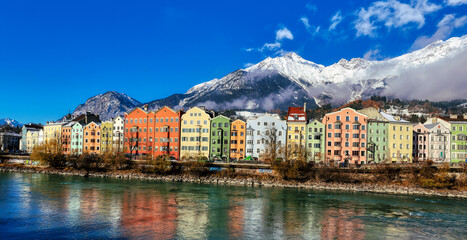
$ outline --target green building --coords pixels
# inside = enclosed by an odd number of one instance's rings
[[[71,153],[74,154],[80,155],[83,154],[83,125],[82,125],[79,123],[75,124],[74,124],[71,129],[71,145],[70,150],[71,148]]]
[[[325,148],[325,126],[320,121],[316,120],[311,120],[306,126],[306,151],[307,161],[312,161],[319,162],[324,160]]]
[[[451,124],[451,163],[465,162],[467,159],[467,121],[466,122],[460,121],[452,121]]]
[[[231,123],[231,119],[225,116],[219,115],[211,120],[211,130],[210,147],[211,151],[210,154],[210,158],[216,157],[221,158],[225,160],[229,160],[230,148],[230,141]]]
[[[367,161],[377,163],[384,162],[389,156],[387,156],[388,142],[388,128],[389,122],[380,120],[373,119],[369,119],[368,122],[367,145],[368,151],[368,157]]]

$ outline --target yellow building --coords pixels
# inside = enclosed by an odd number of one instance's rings
[[[210,128],[211,120],[214,116],[214,113],[199,107],[193,107],[186,112],[181,118],[181,145],[180,158],[183,160],[187,160],[194,159],[192,160],[209,159],[210,133]]]
[[[101,144],[101,153],[111,152],[114,150],[112,149],[113,143],[112,145],[113,137],[113,121],[106,121],[101,123],[101,140],[100,138]]]
[[[387,156],[394,162],[412,162],[413,140],[413,124],[407,121],[401,119],[397,117],[381,112],[381,115],[389,122],[388,127],[388,149]]]
[[[34,147],[40,144],[39,139],[39,135],[41,130],[33,129],[31,129],[27,131],[27,135],[26,150],[29,153],[31,153]]]
[[[51,141],[54,140],[58,142],[60,145],[61,139],[62,126],[67,123],[65,122],[49,122],[43,127],[44,133],[44,142],[46,143]]]
[[[305,156],[306,148],[306,111],[304,107],[289,107],[287,117],[287,156],[293,159],[302,158]]]

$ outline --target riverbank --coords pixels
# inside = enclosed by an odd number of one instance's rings
[[[248,186],[255,187],[270,187],[293,188],[298,188],[318,190],[333,190],[340,191],[363,192],[388,194],[438,196],[445,197],[462,198],[467,199],[467,191],[444,189],[429,189],[412,186],[408,186],[393,184],[381,184],[361,183],[357,184],[343,183],[331,183],[311,181],[303,182],[288,181],[275,178],[266,178],[256,175],[244,178],[226,177],[213,175],[205,177],[200,177],[188,174],[172,175],[163,176],[154,174],[143,173],[133,170],[105,172],[88,172],[80,170],[59,170],[50,168],[19,165],[1,165],[0,172],[15,172],[45,174],[70,175],[86,177],[149,180],[171,182],[178,182],[201,183],[223,185]]]

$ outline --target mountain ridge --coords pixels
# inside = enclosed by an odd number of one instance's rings
[[[454,61],[458,75],[455,81],[462,83],[465,80],[464,68],[456,65],[463,62],[457,59],[467,54],[461,54],[467,51],[467,35],[451,38],[445,41],[437,41],[422,49],[393,58],[379,61],[372,61],[361,58],[343,59],[329,66],[321,65],[304,59],[293,51],[278,57],[269,57],[254,65],[244,69],[238,69],[221,78],[217,78],[195,85],[182,94],[174,94],[167,97],[147,102],[149,109],[153,110],[166,105],[177,109],[188,108],[194,106],[203,106],[216,110],[236,109],[243,110],[263,110],[284,109],[290,106],[301,106],[305,101],[310,108],[325,104],[339,105],[358,99],[366,99],[372,96],[379,96],[400,97],[398,94],[407,92],[405,97],[411,99],[410,92],[406,90],[405,81],[410,82],[415,88],[419,85],[428,85],[440,79],[430,79],[437,74],[426,74],[427,80],[416,76],[421,70],[429,72],[431,68],[442,72],[446,64],[450,64]],[[119,108],[117,102],[105,111],[101,108],[93,109],[93,104],[104,105],[105,101],[90,101],[77,107],[74,113],[78,112],[91,111],[106,117],[118,115],[130,109],[144,104],[137,101],[125,101],[129,96],[123,94],[120,100],[123,107]],[[413,99],[429,99],[431,91],[438,91],[439,86],[433,89],[426,90],[426,95],[421,88],[416,94],[428,97],[422,98],[414,95]],[[460,90],[467,90],[462,84]],[[461,98],[461,96],[450,96],[454,98]],[[103,98],[98,95],[91,98]],[[432,96],[444,96],[442,94]]]

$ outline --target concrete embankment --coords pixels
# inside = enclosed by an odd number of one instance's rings
[[[170,182],[179,182],[200,183],[224,185],[249,186],[254,187],[270,187],[293,188],[298,188],[318,190],[348,191],[407,195],[415,195],[438,196],[446,197],[463,198],[467,199],[467,191],[444,189],[427,189],[414,186],[404,186],[393,184],[377,184],[363,183],[359,184],[335,183],[329,183],[312,181],[304,182],[295,182],[278,179],[270,179],[254,176],[243,178],[239,178],[219,177],[214,175],[206,177],[199,177],[187,174],[162,176],[153,174],[142,173],[135,171],[95,172],[91,172],[72,170],[66,170],[68,171],[46,168],[9,165],[0,166],[0,172],[15,172],[45,174],[70,175],[85,177],[112,178],[121,179],[129,179],[150,180]]]

